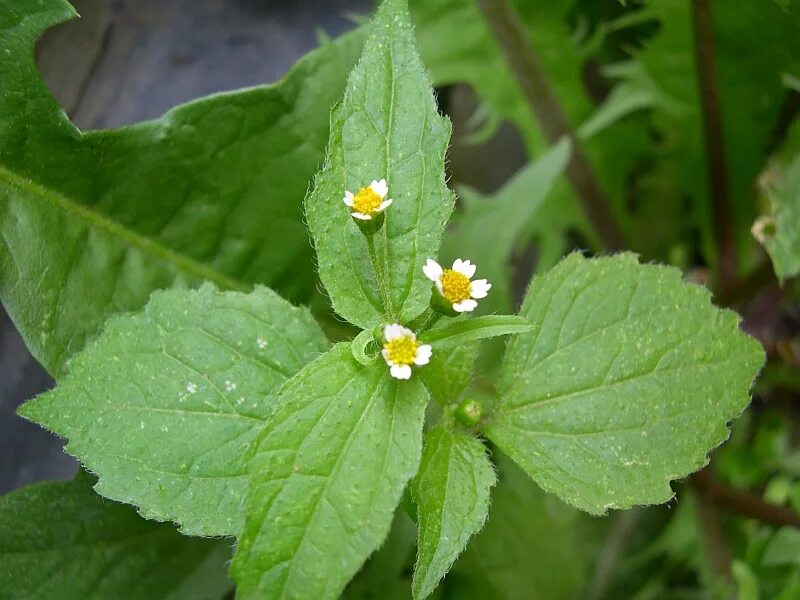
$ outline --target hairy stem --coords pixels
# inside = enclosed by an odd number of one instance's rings
[[[693,475],[691,481],[694,488],[708,499],[711,504],[741,516],[755,519],[772,526],[790,526],[800,528],[800,515],[788,507],[767,503],[758,495],[742,490],[738,490],[716,480],[713,475],[706,468]]]
[[[571,139],[573,146],[572,156],[567,168],[568,179],[578,198],[587,217],[594,228],[602,244],[609,250],[622,249],[625,245],[623,235],[614,218],[603,190],[552,90],[536,53],[528,42],[525,32],[508,0],[479,0],[480,7],[499,44],[512,71],[522,91],[526,97],[548,141],[553,144],[565,136]]]
[[[591,584],[587,590],[586,595],[587,600],[599,600],[604,597],[609,584],[630,539],[642,515],[641,509],[634,508],[617,514],[613,523],[606,537],[605,542],[596,562],[595,569]]]
[[[392,311],[391,301],[389,288],[387,280],[387,273],[384,272],[382,261],[379,260],[375,245],[374,235],[366,235],[368,249],[372,265],[375,272],[376,279],[381,295],[385,314],[389,315]]]
[[[409,324],[409,328],[413,330],[418,335],[430,329],[442,316],[442,314],[437,312],[430,308],[429,308]]]
[[[719,288],[724,291],[732,286],[736,278],[736,256],[735,237],[725,150],[721,108],[717,85],[714,52],[714,37],[711,10],[711,0],[692,0],[692,13],[696,64],[706,155],[706,165],[710,191],[715,246],[717,251]]]
[[[721,521],[709,496],[701,491],[697,493],[697,505],[703,537],[705,542],[710,566],[716,575],[728,581],[732,579],[731,565],[732,561],[732,556],[728,541]]]

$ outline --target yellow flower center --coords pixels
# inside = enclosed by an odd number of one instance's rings
[[[402,365],[410,365],[414,362],[419,344],[417,341],[409,337],[400,337],[385,343],[384,348],[387,352],[387,357],[392,363]]]
[[[470,279],[461,273],[450,269],[445,269],[441,277],[442,294],[450,303],[454,304],[470,298]]]
[[[361,214],[370,215],[374,214],[376,210],[382,201],[381,197],[369,187],[361,188],[355,196],[353,202],[353,211]]]

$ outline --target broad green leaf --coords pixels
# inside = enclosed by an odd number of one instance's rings
[[[452,344],[461,343],[506,335],[528,332],[534,329],[534,325],[525,317],[510,315],[488,315],[480,317],[454,320],[441,327],[431,329],[420,335],[420,341],[427,343],[433,343],[444,341]]]
[[[421,437],[427,394],[419,380],[398,381],[391,378],[385,364],[376,363],[368,367],[355,362],[349,343],[342,343],[303,369],[282,388],[276,409],[265,426],[249,464],[250,478],[245,525],[231,569],[241,598],[336,598],[366,559],[384,540],[407,481],[414,475],[419,464],[422,442]]]
[[[587,512],[601,514],[610,509],[665,502],[673,496],[669,483],[702,467],[707,461],[707,453],[728,437],[727,423],[748,406],[750,385],[765,359],[759,344],[739,330],[737,314],[715,308],[706,289],[683,282],[677,268],[640,264],[632,254],[590,260],[573,253],[545,276],[535,278],[520,312],[538,325],[534,332],[512,337],[497,386],[499,401],[486,434],[546,490]]]
[[[382,322],[409,322],[423,311],[430,299],[430,283],[421,271],[425,258],[437,256],[441,236],[454,204],[454,197],[444,180],[444,158],[450,134],[450,122],[438,114],[429,78],[419,58],[405,0],[386,0],[368,27],[368,36],[361,59],[349,77],[344,97],[331,114],[331,129],[325,164],[315,179],[314,188],[306,200],[307,221],[315,243],[320,275],[337,313],[357,326],[367,330]],[[386,179],[393,204],[385,213],[385,223],[374,237],[374,261],[370,256],[366,237],[354,222],[342,200],[346,190],[355,192],[375,179]]]
[[[469,434],[440,427],[426,433],[420,469],[411,486],[413,499],[417,507],[418,543],[418,554],[413,583],[413,598],[425,598],[430,595],[464,549],[470,537],[483,527],[489,508],[489,493],[497,478],[482,443]]]
[[[786,95],[783,74],[800,75],[797,58],[800,54],[800,38],[795,34],[800,26],[800,4],[795,0],[741,0],[733,3],[715,3],[713,9],[714,49],[716,72],[715,82],[722,110],[723,135],[730,193],[741,250],[749,251],[740,262],[752,259],[754,245],[749,238],[748,230],[755,217],[754,211],[753,184],[763,166],[766,150],[772,138]],[[658,201],[663,204],[680,204],[687,195],[694,199],[692,219],[703,226],[706,255],[713,257],[710,203],[692,21],[692,3],[685,0],[662,0],[648,3],[643,10],[659,27],[654,37],[639,51],[634,53],[635,67],[627,71],[628,83],[655,97],[651,115],[652,127],[662,140],[655,157],[662,172],[662,189]]]
[[[775,271],[781,282],[800,273],[800,154],[785,163],[776,160],[760,178],[765,194],[770,205],[770,214],[757,221],[753,228],[753,232],[769,253]]]
[[[600,539],[599,523],[540,490],[525,473],[499,452],[493,452],[498,470],[498,483],[492,491],[491,507],[488,520],[482,531],[471,541],[442,584],[449,598],[469,600],[493,599],[502,600],[550,600],[556,598],[581,598],[580,592],[598,554],[595,540]]]
[[[177,290],[155,293],[142,313],[111,318],[101,336],[68,364],[68,373],[55,389],[25,404],[20,413],[70,441],[65,448],[100,478],[95,490],[108,498],[136,505],[144,517],[177,522],[184,533],[192,535],[236,535],[244,522],[241,510],[247,487],[246,452],[273,409],[273,395],[280,385],[328,347],[324,337],[306,309],[295,308],[268,289],[260,287],[250,294],[216,291],[208,284],[197,291]]]
[[[98,333],[109,315],[142,308],[153,289],[192,285],[208,279],[223,288],[246,290],[258,283],[269,285],[294,301],[308,301],[314,292],[313,259],[302,217],[302,200],[309,181],[322,159],[328,131],[328,111],[341,92],[362,45],[362,34],[349,34],[304,57],[280,82],[232,93],[219,94],[175,108],[158,120],[110,131],[82,132],[72,125],[45,88],[34,62],[33,44],[45,29],[76,15],[65,0],[0,3],[0,79],[4,91],[0,95],[0,298],[34,355],[54,374],[61,374],[64,362]]]
[[[525,167],[496,193],[490,196],[484,196],[469,188],[459,189],[464,208],[457,214],[443,244],[442,256],[446,259],[464,257],[472,259],[480,268],[480,276],[488,279],[492,285],[492,289],[486,299],[482,300],[479,306],[482,311],[495,312],[505,312],[514,309],[511,293],[512,273],[510,263],[513,251],[525,241],[540,208],[559,177],[563,172],[570,157],[571,147],[569,140],[564,139],[537,160]]]
[[[0,595],[5,598],[78,600],[120,598],[128,600],[220,600],[232,586],[225,573],[225,566],[230,554],[229,540],[198,540],[182,536],[172,526],[144,521],[130,508],[103,499],[91,490],[91,477],[80,473],[74,481],[36,484],[0,497]]]

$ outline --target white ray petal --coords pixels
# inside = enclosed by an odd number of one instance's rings
[[[457,312],[472,312],[476,308],[478,303],[472,299],[466,299],[453,305],[453,309]]]
[[[453,264],[452,269],[453,270],[460,273],[464,275],[468,278],[471,278],[475,273],[476,269],[475,265],[471,264],[469,260],[463,261],[460,259],[456,259]]]
[[[443,271],[441,265],[435,261],[431,259],[427,259],[426,263],[423,267],[423,271],[426,277],[432,281],[436,282],[442,277]]]
[[[403,332],[402,331],[404,328],[398,324],[385,325],[383,334],[386,341],[391,341],[403,336]]]
[[[362,213],[354,212],[350,214],[353,217],[360,220],[370,220],[372,219],[371,215],[367,215]]]
[[[408,365],[393,365],[390,369],[391,376],[397,379],[405,380],[410,379],[411,375],[411,367]]]
[[[390,366],[390,367],[394,365],[393,361],[389,360],[388,352],[385,348],[381,350],[381,353],[384,359],[388,366]]]
[[[427,345],[422,345],[417,348],[417,352],[414,360],[414,364],[421,366],[428,364],[430,360],[432,354],[432,350],[431,346],[426,344]]]
[[[470,294],[472,298],[478,299],[485,298],[492,286],[488,282],[486,279],[478,279],[480,280],[475,280],[470,283]]]
[[[374,193],[375,193],[382,199],[387,195],[388,191],[388,186],[384,178],[379,181],[375,180],[371,181],[370,187]]]

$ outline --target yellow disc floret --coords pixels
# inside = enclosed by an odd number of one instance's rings
[[[442,294],[450,303],[454,304],[470,298],[470,279],[462,273],[449,269],[444,269],[441,279]]]
[[[419,345],[418,341],[410,337],[403,336],[394,339],[385,343],[384,348],[386,351],[386,358],[393,363],[399,365],[410,365],[414,363]]]
[[[371,215],[375,213],[378,207],[382,202],[382,197],[370,188],[372,187],[364,187],[359,190],[353,199],[353,205],[352,207],[355,212],[367,215]]]

